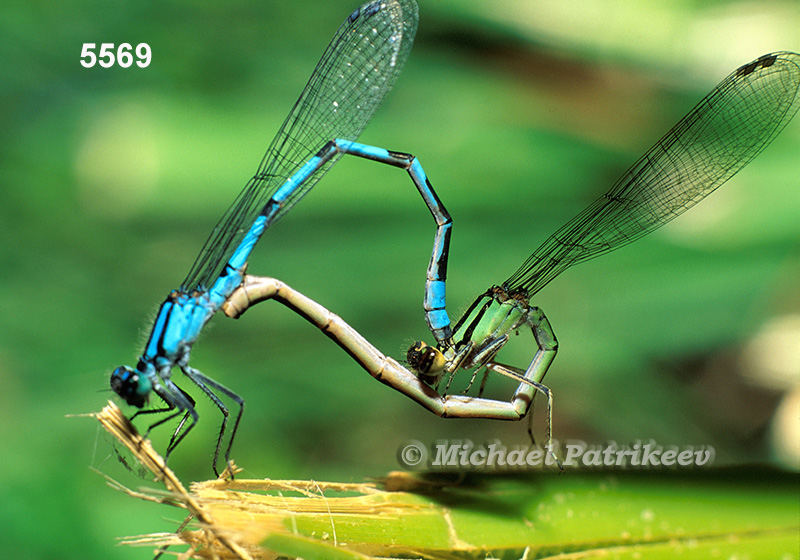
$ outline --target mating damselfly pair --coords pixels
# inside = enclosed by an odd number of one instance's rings
[[[258,169],[213,230],[184,281],[163,302],[137,367],[120,366],[111,375],[111,386],[126,402],[141,409],[137,414],[166,413],[147,430],[179,418],[167,448],[167,457],[199,421],[194,398],[176,384],[171,371],[177,366],[224,414],[212,461],[215,473],[231,415],[223,398],[236,404],[224,457],[228,462],[233,440],[244,410],[244,398],[189,365],[190,350],[206,323],[220,310],[234,318],[256,303],[269,299],[279,300],[319,327],[375,378],[412,398],[439,416],[519,420],[527,415],[537,392],[546,396],[549,419],[552,414],[552,392],[541,383],[556,353],[557,340],[544,313],[530,299],[551,280],[572,265],[616,249],[665,224],[699,202],[757,156],[785,126],[800,107],[800,55],[788,52],[770,53],[740,67],[722,81],[641,158],[601,197],[544,241],[509,278],[482,293],[453,326],[445,308],[445,286],[452,221],[415,156],[355,142],[396,80],[410,52],[419,19],[415,0],[377,0],[354,10],[334,35],[299,98],[267,150]],[[436,230],[424,288],[423,311],[436,345],[417,342],[407,352],[406,366],[380,352],[339,317],[278,280],[246,274],[247,259],[263,233],[301,199],[344,153],[405,169],[435,220]],[[483,382],[477,396],[448,393],[451,379],[461,368],[473,372],[468,391],[479,372],[500,374],[518,381],[518,388],[507,402],[482,397]],[[495,359],[513,332],[529,328],[533,335],[533,356],[527,367],[508,366]],[[145,408],[153,393],[166,403],[160,408]],[[552,421],[548,421],[548,444]]]

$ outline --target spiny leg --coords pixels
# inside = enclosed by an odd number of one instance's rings
[[[473,370],[471,378],[466,387],[462,392],[462,394],[468,394],[477,377],[478,373],[482,368],[478,367]],[[479,392],[479,396],[482,395],[486,382],[487,375],[484,373]]]
[[[194,407],[196,403],[192,397],[168,378],[163,380],[163,386],[159,385],[154,386],[153,390],[166,404],[167,408],[140,410],[130,418],[131,422],[140,415],[159,413],[174,411],[174,412],[150,425],[146,431],[143,437],[148,438],[152,430],[183,414],[183,417],[174,431],[171,437],[165,453],[164,460],[168,460],[170,454],[195,425],[198,419],[198,415]],[[182,431],[187,421],[191,416],[192,422]]]
[[[195,401],[185,392],[176,385],[170,380],[166,380],[163,392],[172,390],[172,397],[176,402],[177,408],[181,411],[185,411],[185,415],[174,432],[167,447],[164,458],[166,462],[172,452],[189,432],[192,430],[199,420],[198,414],[195,408]],[[185,426],[187,419],[191,419],[191,423]],[[163,398],[163,394],[157,393]]]
[[[475,365],[472,376],[466,388],[462,393],[466,394],[469,392],[474,382],[481,367],[486,364],[491,363],[493,358],[508,341],[510,337],[506,334],[496,338],[484,346],[469,358],[469,363]],[[486,375],[481,385],[480,393],[482,394],[484,386],[486,382]],[[470,348],[474,347],[475,342],[470,342]],[[468,368],[472,366],[465,366]]]
[[[450,363],[445,367],[445,372],[449,372],[448,379],[442,396],[446,398],[450,386],[456,374],[462,366],[474,347],[474,342],[469,342],[459,349],[450,361]],[[438,383],[436,389],[438,390]]]
[[[219,391],[235,402],[239,407],[239,412],[234,423],[229,442],[225,454],[225,460],[228,465],[230,462],[230,453],[237,429],[243,413],[244,401],[240,396],[197,370],[188,366],[183,366],[182,370],[186,376],[194,382],[212,401],[223,414],[223,420],[221,424],[217,443],[215,449],[212,467],[216,475],[219,476],[217,468],[217,464],[219,453],[227,426],[229,415],[229,410],[213,390]]]
[[[485,388],[487,382],[489,377],[489,370],[485,368],[484,367],[484,372],[482,380],[480,385],[479,390],[478,396],[480,397],[483,395]]]
[[[486,369],[505,376],[515,380],[520,381],[520,385],[525,385],[531,387],[534,391],[527,402],[527,405],[521,411],[520,417],[528,416],[528,426],[527,431],[533,445],[535,445],[535,437],[533,431],[533,419],[532,406],[536,393],[541,393],[545,395],[547,399],[547,436],[545,448],[557,463],[560,469],[563,468],[560,461],[552,448],[553,444],[552,436],[553,412],[553,398],[552,391],[545,385],[527,378],[525,370],[518,368],[494,362],[485,365]],[[519,388],[512,400],[513,404],[518,398],[520,393]]]
[[[169,412],[175,411],[173,413],[157,421],[149,426],[143,436],[146,439],[154,428],[166,423],[183,413],[184,416],[171,436],[170,445],[171,446],[177,435],[183,427],[189,415],[188,409],[180,407],[168,393],[161,388],[157,388],[153,391],[160,396],[167,406],[162,408],[148,409],[143,409],[138,411],[130,417],[130,421],[134,420],[139,416]],[[183,398],[194,408],[195,402],[191,396],[173,383],[173,387],[181,393]]]
[[[526,370],[492,361],[485,362],[485,368],[520,382],[510,403],[518,412],[521,418],[528,415],[528,432],[531,442],[535,445],[532,408],[536,393],[541,393],[547,396],[548,401],[547,410],[547,438],[546,447],[561,467],[561,465],[552,449],[552,421],[553,399],[550,389],[541,383],[557,353],[558,343],[548,320],[539,307],[531,307],[526,311],[524,324],[530,327],[537,346],[537,351]],[[483,353],[482,360],[493,357],[508,340],[507,334],[487,346]],[[481,395],[486,379],[485,377],[481,387]]]

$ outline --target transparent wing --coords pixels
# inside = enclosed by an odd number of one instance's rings
[[[570,266],[616,249],[665,224],[692,207],[725,182],[760,153],[789,122],[800,106],[800,54],[776,51],[739,68],[726,78],[626,172],[609,191],[549,237],[503,285],[506,290],[531,296]]]
[[[181,287],[182,291],[203,290],[211,286],[267,201],[283,183],[331,139],[356,140],[392,86],[410,52],[418,21],[418,10],[414,0],[379,0],[362,6],[351,14],[340,27],[326,49],[299,98],[268,148],[256,174],[247,184],[213,230]],[[272,222],[280,218],[313,186],[339,157],[334,157],[308,179],[287,201]]]

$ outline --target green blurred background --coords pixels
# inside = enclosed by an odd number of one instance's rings
[[[109,397],[107,376],[116,365],[135,363],[158,304],[183,278],[211,228],[252,173],[339,23],[357,4],[351,1],[261,2],[86,2],[35,4],[16,0],[5,5],[0,23],[0,232],[0,432],[3,441],[0,517],[4,555],[16,558],[143,558],[150,552],[116,546],[115,537],[175,528],[170,522],[155,527],[152,505],[133,501],[108,488],[91,466],[134,487],[143,483],[118,466],[112,445],[93,420],[65,415],[98,411]],[[491,1],[422,0],[416,45],[395,89],[361,138],[364,142],[417,154],[455,221],[447,295],[452,317],[493,283],[503,281],[548,234],[597,196],[717,83],[736,67],[772,50],[800,50],[800,5],[797,1]],[[790,463],[783,441],[796,441],[776,419],[783,402],[797,430],[797,407],[785,403],[798,378],[800,327],[800,120],[795,120],[755,162],[685,217],[628,248],[568,271],[536,296],[558,335],[561,350],[546,380],[555,394],[554,429],[557,440],[580,439],[593,444],[653,439],[661,445],[713,445],[717,464]],[[370,378],[320,332],[281,306],[267,302],[237,321],[216,318],[194,349],[192,364],[244,396],[248,405],[233,453],[245,476],[356,481],[397,468],[396,451],[408,439],[468,438],[526,444],[524,424],[469,420],[442,420]],[[279,278],[336,312],[387,354],[400,359],[411,341],[428,336],[421,309],[422,287],[435,226],[404,172],[356,159],[343,159],[299,206],[264,235],[249,271]],[[170,462],[185,481],[207,478],[218,414],[201,400],[201,422]],[[147,68],[84,69],[78,62],[83,42],[149,43],[154,57]],[[502,354],[504,362],[525,366],[532,353],[530,335],[523,333]],[[493,378],[491,394],[507,399],[514,386]],[[163,450],[167,430],[155,437]]]

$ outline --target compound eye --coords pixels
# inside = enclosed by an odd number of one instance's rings
[[[407,362],[413,369],[418,370],[423,351],[427,344],[421,341],[417,341],[408,349],[406,358]]]
[[[145,405],[151,386],[149,379],[142,375],[139,371],[126,366],[120,366],[113,371],[110,380],[110,385],[113,391],[126,401],[127,404],[141,408]]]
[[[409,349],[407,353],[407,362],[410,367],[414,369],[420,379],[429,384],[434,384],[438,381],[442,374],[446,365],[446,361],[441,351],[421,341],[416,341]]]

